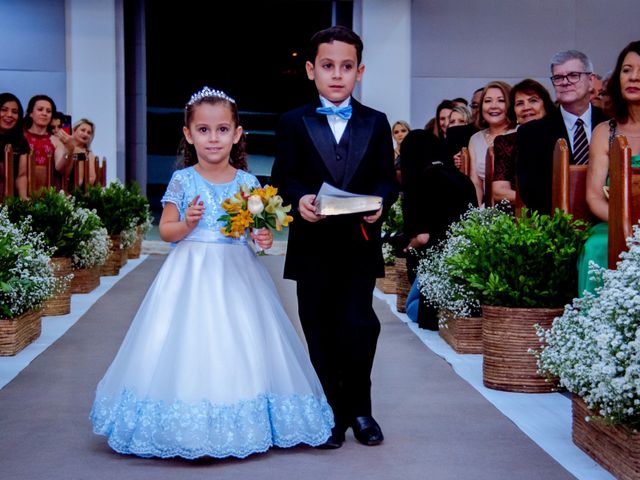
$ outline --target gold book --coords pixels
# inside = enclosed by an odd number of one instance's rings
[[[350,193],[339,189],[325,182],[321,187],[316,197],[316,213],[319,215],[334,215],[349,214],[363,212],[375,212],[381,208],[382,204],[382,197],[373,195],[366,195]]]

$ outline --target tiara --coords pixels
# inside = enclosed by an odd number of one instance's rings
[[[234,99],[230,97],[221,90],[211,89],[206,86],[199,91],[193,94],[187,104],[188,107],[199,101],[206,98],[213,97],[222,99],[234,104],[236,103]]]

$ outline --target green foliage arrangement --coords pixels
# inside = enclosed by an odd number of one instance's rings
[[[577,277],[576,264],[578,253],[587,237],[586,223],[579,220],[574,221],[571,216],[558,210],[551,216],[523,210],[522,216],[499,215],[492,222],[485,224],[469,221],[461,221],[459,233],[465,240],[465,245],[447,260],[449,271],[455,282],[461,284],[482,304],[496,306],[531,308],[541,307],[552,308],[564,305],[574,297],[577,291]]]
[[[391,242],[391,239],[402,234],[404,225],[402,209],[402,197],[398,197],[398,199],[393,203],[381,228],[383,234],[382,251],[385,265],[394,265],[395,263],[396,252],[394,247]]]
[[[52,256],[71,258],[76,267],[89,267],[103,263],[108,252],[108,241],[106,231],[103,227],[100,219],[96,213],[77,205],[73,198],[53,188],[41,190],[29,199],[24,201],[16,197],[8,199],[6,203],[9,218],[12,222],[17,223],[26,218],[31,218],[31,227],[34,231],[42,234],[42,239],[51,249]]]
[[[45,300],[49,298],[57,287],[57,282],[49,261],[52,249],[44,242],[43,235],[31,230],[31,219],[24,219],[14,224],[10,221],[7,207],[0,207],[0,318],[14,318],[33,309],[39,308]]]

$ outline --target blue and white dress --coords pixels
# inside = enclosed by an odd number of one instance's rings
[[[206,207],[204,217],[196,228],[172,249],[145,297],[113,362],[98,386],[91,414],[94,432],[108,437],[108,443],[117,452],[145,457],[243,457],[256,452],[264,452],[272,446],[289,447],[302,443],[316,446],[326,441],[334,424],[333,415],[305,349],[283,307],[271,278],[244,238],[234,239],[220,234],[223,200],[237,193],[241,184],[258,187],[257,178],[243,171],[238,171],[233,181],[223,184],[211,184],[190,167],[174,173],[162,201],[176,204],[183,220],[188,203],[198,194]]]

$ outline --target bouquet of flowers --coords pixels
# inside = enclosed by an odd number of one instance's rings
[[[222,206],[226,213],[217,219],[225,224],[220,230],[226,236],[237,238],[243,237],[247,228],[268,228],[280,231],[294,219],[288,213],[291,209],[291,205],[283,206],[283,201],[280,195],[277,195],[277,188],[268,185],[251,189],[245,185],[242,185],[239,192],[224,201]]]

